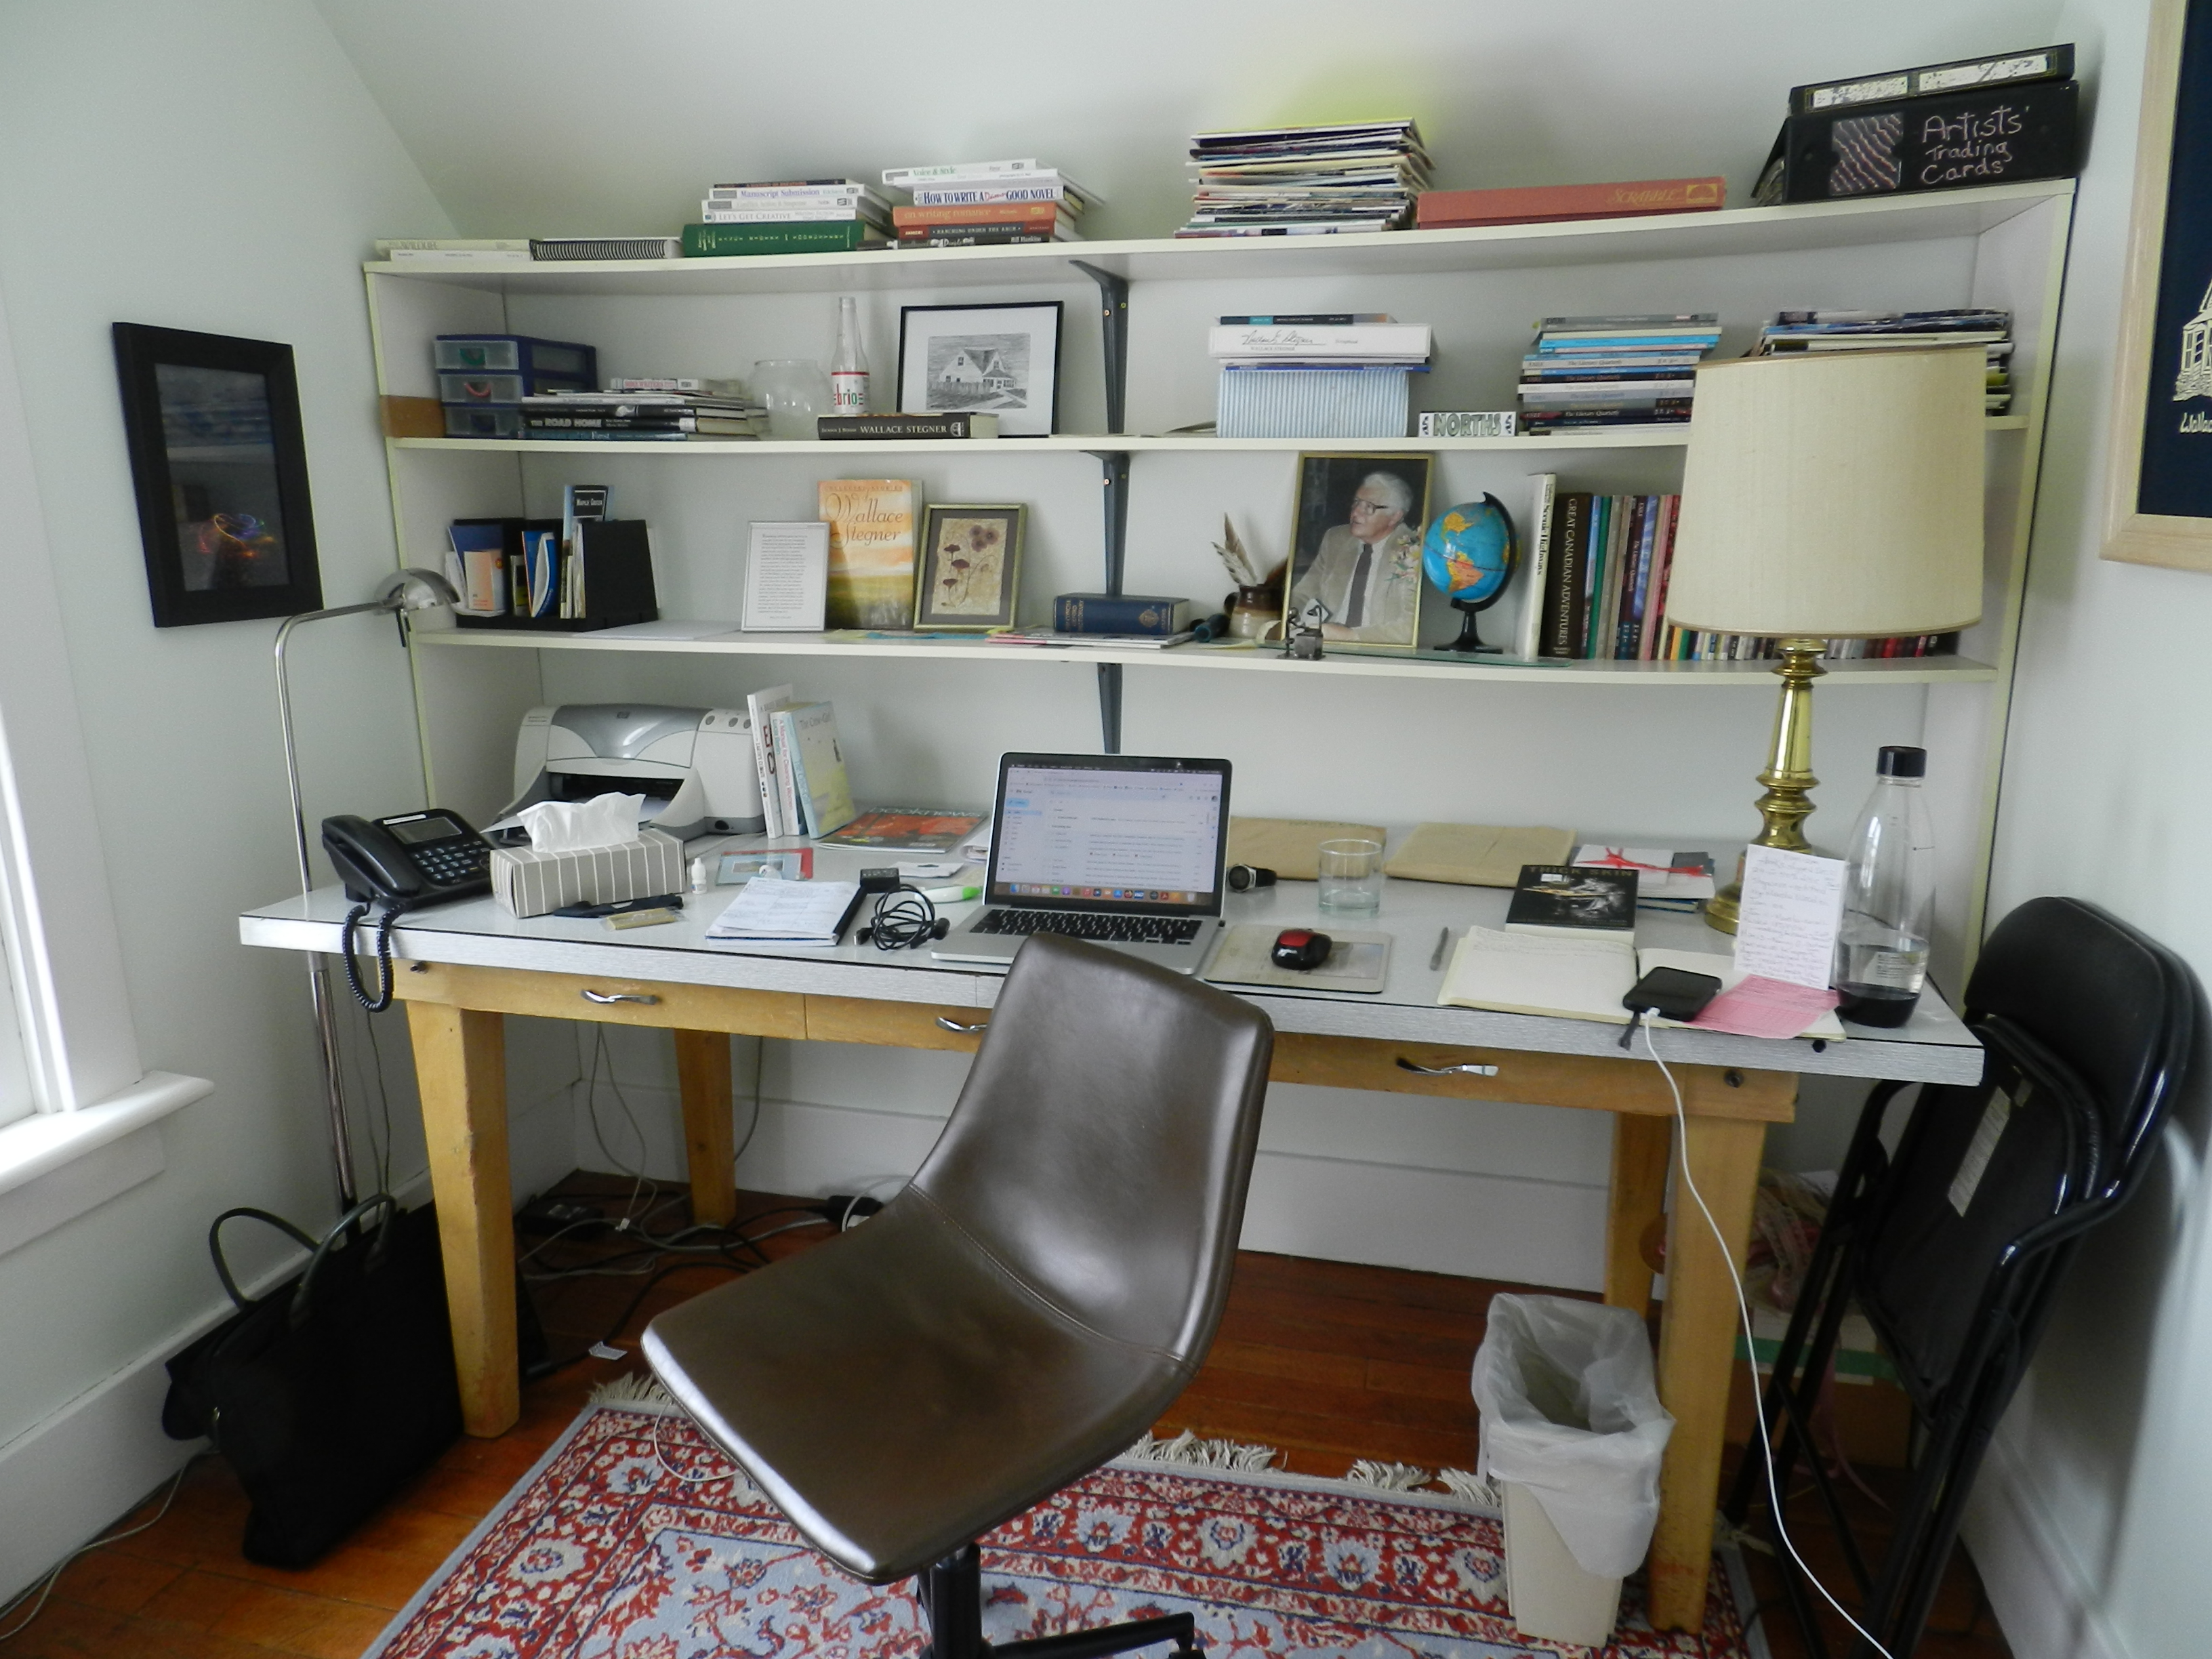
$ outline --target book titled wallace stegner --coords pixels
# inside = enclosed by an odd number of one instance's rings
[[[1638,875],[1633,869],[1604,869],[1565,865],[1529,865],[1522,866],[1505,921],[1508,931],[1568,932],[1577,933],[1633,933]]]

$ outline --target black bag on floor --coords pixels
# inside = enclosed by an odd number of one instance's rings
[[[173,1438],[210,1437],[233,1466],[252,1503],[242,1548],[246,1559],[265,1565],[299,1569],[321,1557],[459,1437],[462,1421],[437,1231],[431,1206],[403,1213],[387,1195],[361,1202],[319,1241],[277,1216],[252,1207],[228,1210],[211,1226],[209,1243],[219,1278],[240,1311],[168,1363],[172,1382],[163,1409],[163,1428]],[[314,1253],[304,1271],[254,1302],[240,1294],[221,1249],[223,1223],[247,1217],[278,1228]],[[362,1224],[381,1210],[382,1225]]]

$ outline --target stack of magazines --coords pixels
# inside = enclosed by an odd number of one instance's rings
[[[1720,341],[1717,313],[1553,317],[1543,319],[1532,353],[1524,357],[1519,391],[1522,429],[1530,432],[1686,422],[1690,418],[1697,363]]]
[[[1195,179],[1193,217],[1176,234],[1184,237],[1284,235],[1374,232],[1402,228],[1409,220],[1416,195],[1428,185],[1430,165],[1414,121],[1411,118],[1360,124],[1261,129],[1194,135],[1189,156]]]
[[[1982,345],[1985,355],[1984,415],[1996,416],[2009,413],[2012,390],[2008,368],[2013,349],[2008,311],[1988,309],[1950,309],[1893,313],[1842,310],[1781,312],[1762,331],[1755,356],[1806,351],[1857,351],[1923,349],[1939,345]]]
[[[521,404],[524,435],[532,440],[683,441],[694,436],[730,439],[757,439],[768,434],[767,408],[747,397],[738,382],[671,379],[615,381],[606,392],[566,392],[526,397]]]

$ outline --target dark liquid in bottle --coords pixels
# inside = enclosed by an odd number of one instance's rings
[[[1863,1025],[1893,1028],[1905,1024],[1917,1003],[1918,994],[1905,992],[1885,987],[1844,984],[1838,987],[1840,1000],[1837,1012],[1841,1018]]]

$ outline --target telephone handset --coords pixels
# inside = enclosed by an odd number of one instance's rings
[[[348,814],[325,819],[321,827],[324,848],[355,906],[343,922],[343,951],[348,982],[355,995],[371,1013],[388,1009],[393,994],[389,935],[402,913],[430,904],[489,894],[490,844],[455,812],[434,808],[372,821]],[[379,994],[373,999],[362,985],[354,946],[354,929],[375,902],[386,908],[377,924],[376,951],[379,964]]]

